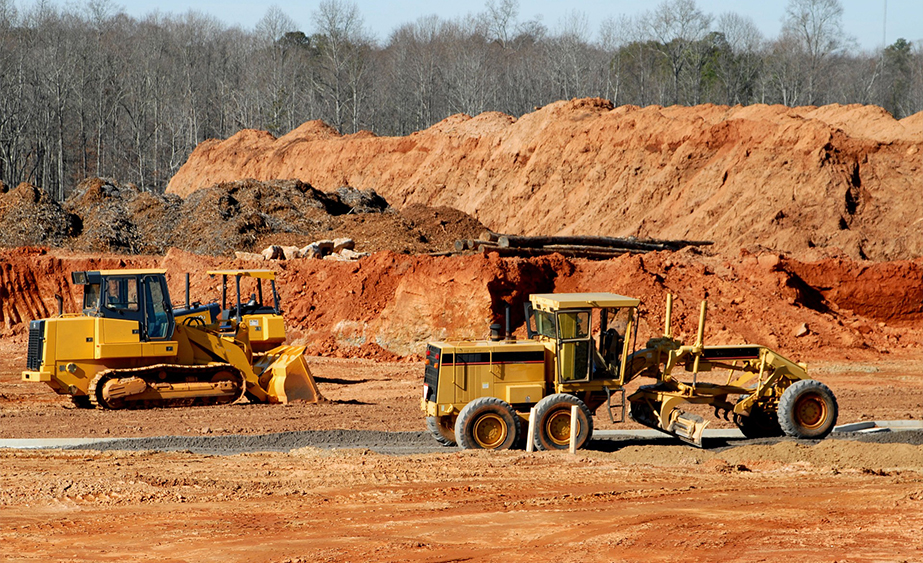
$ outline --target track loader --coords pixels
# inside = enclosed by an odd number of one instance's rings
[[[612,422],[624,422],[626,412],[635,421],[701,448],[703,432],[708,422],[689,405],[704,405],[725,416],[731,415],[744,435],[751,438],[787,435],[798,438],[823,438],[833,429],[839,407],[829,387],[807,377],[806,367],[760,345],[707,346],[703,343],[707,303],[702,303],[696,342],[688,346],[671,336],[672,296],[668,296],[664,334],[635,351],[632,341],[637,338],[637,299],[610,293],[532,294],[526,307],[527,339],[517,341],[495,329],[491,340],[431,342],[427,346],[422,403],[428,429],[440,443],[468,448],[507,449],[520,442],[530,418],[534,417],[534,448],[544,450],[570,448],[572,407],[577,407],[575,445],[579,449],[592,438],[594,413],[604,405]],[[700,373],[727,369],[723,384],[699,381]],[[642,376],[655,380],[653,384],[640,386],[628,395],[626,386]],[[691,374],[691,381],[682,381],[676,377],[681,370]],[[595,339],[590,330],[598,326]],[[616,421],[613,408],[621,414]]]
[[[252,402],[283,403],[294,400],[323,401],[304,358],[304,347],[280,345],[286,339],[273,272],[264,270],[228,270],[209,273],[222,275],[225,302],[227,277],[235,277],[238,291],[236,307],[223,309],[216,303],[189,303],[188,275],[185,307],[173,310],[164,270],[142,269],[72,272],[72,282],[83,287],[83,311],[30,322],[26,372],[21,373],[23,381],[44,382],[60,394],[69,395],[77,406],[111,409],[164,407],[231,403],[245,396]],[[260,298],[241,303],[240,278],[254,278],[258,281]],[[262,280],[270,281],[274,302],[272,307],[262,306]]]

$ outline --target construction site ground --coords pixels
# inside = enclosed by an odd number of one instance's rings
[[[800,561],[923,561],[923,433],[901,432],[809,442],[786,440],[722,442],[701,450],[669,440],[598,442],[574,456],[564,453],[441,451],[415,434],[422,426],[418,400],[422,364],[341,358],[310,358],[311,367],[328,404],[249,405],[133,411],[78,410],[46,387],[18,381],[25,350],[21,337],[0,339],[0,438],[126,437],[247,435],[250,452],[225,455],[163,450],[163,440],[151,440],[150,450],[0,450],[0,559],[8,561],[465,561],[673,561],[774,561],[785,557]],[[812,362],[812,373],[835,389],[840,405],[840,421],[919,419],[923,403],[923,361],[916,350],[896,357],[848,363]],[[323,446],[298,447],[300,431],[323,431]],[[371,439],[388,442],[411,442],[384,455],[364,446]],[[597,429],[640,429],[633,422],[613,425],[601,411]],[[288,432],[262,448],[257,435]],[[731,422],[713,420],[711,428],[731,428]]]

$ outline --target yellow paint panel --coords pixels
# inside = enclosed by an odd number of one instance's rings
[[[139,332],[140,332],[138,321],[100,318],[95,321],[97,321],[97,337],[96,342],[99,344],[109,344],[138,343],[140,340]]]
[[[76,317],[53,319],[46,321],[46,339],[43,360],[46,365],[53,365],[58,358],[69,361],[93,359],[95,350],[95,324],[99,320],[91,317]]]
[[[177,355],[178,346],[178,342],[174,341],[162,341],[160,342],[149,342],[142,344],[144,357],[169,357]]]
[[[258,342],[275,341],[280,343],[285,340],[285,329],[284,320],[281,316],[273,315],[244,315],[243,320],[248,327],[249,337],[251,342]]]
[[[532,384],[534,385],[511,385],[507,386],[505,399],[507,403],[513,404],[520,403],[535,403],[543,397],[544,393],[544,385]]]
[[[139,343],[121,343],[119,344],[99,344],[96,348],[96,359],[127,358],[133,358],[142,357],[142,345]]]

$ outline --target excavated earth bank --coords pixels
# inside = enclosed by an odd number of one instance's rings
[[[901,349],[916,349],[923,345],[923,260],[881,263],[831,259],[814,263],[782,258],[775,254],[745,255],[734,261],[687,252],[628,255],[605,261],[568,260],[557,256],[525,259],[478,255],[439,257],[380,252],[354,263],[301,259],[274,263],[291,339],[307,345],[312,353],[388,358],[418,354],[427,340],[455,337],[484,338],[490,322],[500,322],[509,304],[513,326],[522,334],[522,304],[529,293],[608,290],[641,298],[643,304],[639,341],[662,332],[665,294],[677,294],[674,319],[675,333],[689,340],[694,337],[700,299],[709,299],[708,342],[718,344],[744,341],[764,344],[789,354],[822,357],[840,350],[857,357]],[[29,320],[55,314],[54,294],[63,295],[65,311],[78,311],[81,288],[69,284],[70,271],[124,267],[166,267],[175,304],[184,296],[184,273],[191,272],[192,299],[201,301],[220,300],[220,284],[203,273],[210,268],[266,267],[266,262],[235,261],[172,250],[164,257],[142,256],[91,255],[39,248],[0,250],[0,330],[6,335],[23,333]]]
[[[403,137],[378,138],[366,133],[342,137],[322,122],[309,122],[278,139],[265,132],[246,130],[226,139],[202,142],[169,184],[168,192],[186,197],[199,188],[241,179],[298,179],[328,191],[342,185],[374,189],[399,209],[410,204],[447,205],[467,212],[495,231],[529,235],[571,234],[715,240],[717,250],[732,257],[741,248],[766,248],[809,260],[844,254],[854,259],[895,260],[923,255],[923,198],[919,198],[923,168],[923,112],[897,121],[879,107],[861,105],[787,108],[782,106],[614,107],[600,98],[556,102],[517,119],[498,113],[452,116],[428,129]]]

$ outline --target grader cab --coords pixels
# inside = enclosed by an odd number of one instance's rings
[[[807,378],[805,368],[762,346],[704,346],[705,306],[703,302],[697,341],[687,346],[672,337],[670,322],[673,297],[668,297],[666,326],[663,336],[649,340],[642,349],[635,351],[638,299],[610,293],[532,294],[526,309],[527,339],[518,341],[509,337],[485,341],[431,342],[427,348],[422,405],[429,430],[440,443],[468,448],[507,449],[520,442],[530,416],[536,416],[534,446],[538,449],[562,449],[570,447],[572,406],[577,406],[576,448],[582,447],[593,435],[593,415],[603,404],[614,422],[613,406],[624,421],[627,402],[632,420],[701,447],[707,420],[689,410],[688,404],[708,405],[717,412],[733,413],[736,424],[747,437],[765,437],[785,434],[802,438],[821,438],[832,430],[837,414],[836,400],[827,386]],[[729,374],[723,384],[697,381],[700,373],[726,368]],[[653,378],[655,384],[642,386],[626,397],[626,386],[637,377]],[[681,369],[692,373],[692,382],[682,382],[674,376]]]

